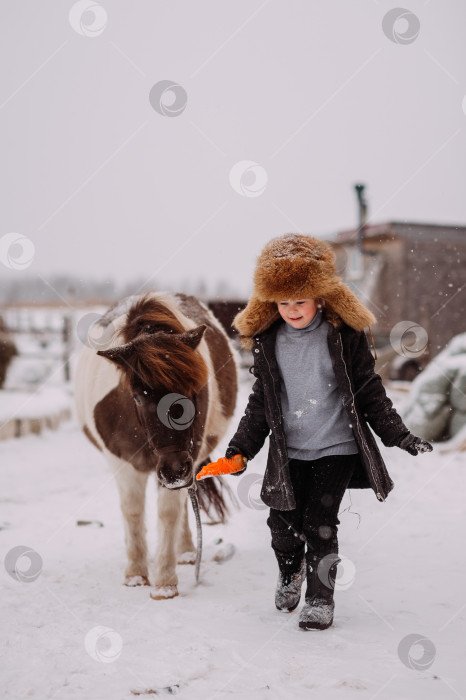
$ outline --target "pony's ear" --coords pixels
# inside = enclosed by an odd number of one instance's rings
[[[176,338],[186,345],[190,347],[194,350],[199,344],[208,325],[203,324],[195,328],[178,334],[177,334]]]
[[[97,355],[104,357],[118,365],[124,366],[129,358],[135,350],[133,341],[107,350],[101,350],[97,351]]]

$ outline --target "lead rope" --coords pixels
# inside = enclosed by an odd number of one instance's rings
[[[195,516],[197,532],[197,546],[195,566],[195,570],[196,586],[199,582],[200,565],[202,556],[202,530],[200,516],[199,504],[196,485],[188,488],[188,491]]]
[[[376,350],[373,336],[370,325],[369,326],[369,330],[373,347],[374,349],[374,359],[377,360],[377,354]]]

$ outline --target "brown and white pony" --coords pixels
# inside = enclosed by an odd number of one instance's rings
[[[187,491],[202,465],[211,461],[210,454],[224,434],[234,411],[237,392],[237,363],[227,335],[209,309],[194,297],[181,294],[150,292],[140,296],[127,297],[110,308],[93,326],[78,359],[75,377],[75,392],[78,420],[86,436],[101,451],[112,468],[117,482],[124,521],[128,562],[125,574],[125,585],[149,585],[144,517],[145,491],[149,474],[155,472],[158,484],[158,545],[151,576],[154,588],[150,596],[157,599],[177,596],[176,563],[194,563],[195,551],[188,522]],[[226,509],[222,493],[212,478],[199,483],[198,493],[201,505],[208,513],[212,505],[223,521]]]

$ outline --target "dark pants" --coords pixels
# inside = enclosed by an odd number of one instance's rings
[[[271,530],[272,544],[281,573],[287,578],[300,570],[305,555],[307,563],[308,585],[306,598],[318,595],[325,597],[326,590],[321,587],[322,580],[330,580],[326,587],[333,590],[338,560],[338,542],[337,535],[339,522],[338,515],[341,501],[360,456],[356,455],[335,455],[307,461],[291,459],[289,464],[291,480],[297,507],[291,511],[282,511],[271,509],[267,522]],[[319,564],[321,565],[318,579],[316,574]],[[323,565],[325,569],[321,575]]]

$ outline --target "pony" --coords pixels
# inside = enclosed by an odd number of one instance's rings
[[[127,560],[124,582],[126,586],[153,585],[149,595],[156,600],[178,596],[176,563],[195,563],[195,550],[188,522],[187,489],[195,487],[195,476],[202,467],[211,461],[210,454],[224,435],[235,409],[238,385],[238,364],[232,344],[218,320],[204,304],[193,296],[152,291],[127,297],[117,302],[93,323],[78,357],[74,379],[76,411],[80,427],[94,446],[102,452],[113,472],[117,484],[124,523]],[[144,514],[146,485],[150,473],[155,473],[157,485],[157,549],[149,575]],[[197,481],[200,506],[211,516],[212,508],[221,522],[225,522],[226,505],[223,485],[217,480]]]

